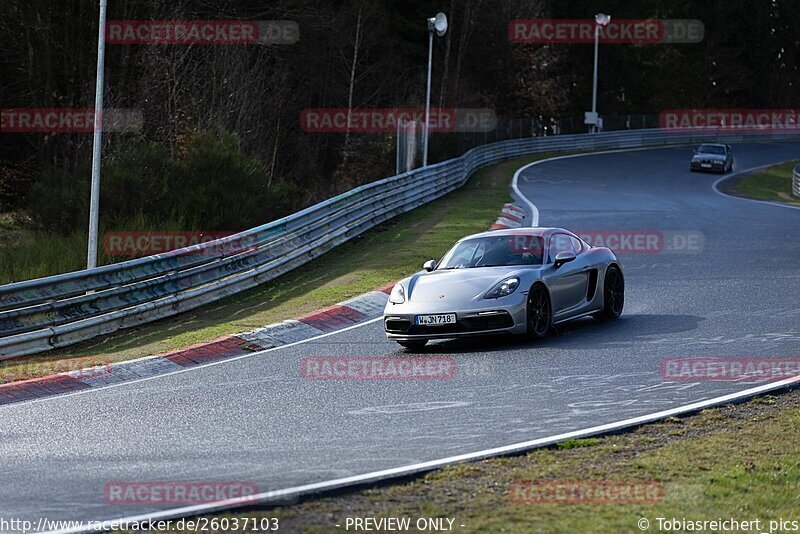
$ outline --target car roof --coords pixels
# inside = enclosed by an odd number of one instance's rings
[[[556,227],[525,227],[521,228],[515,228],[491,230],[466,236],[460,239],[459,242],[473,238],[482,237],[505,236],[514,236],[518,235],[531,236],[537,236],[546,238],[555,233],[565,233],[569,235],[576,235],[571,232],[562,228]]]
[[[701,146],[709,146],[724,147],[728,146],[726,144],[718,143],[701,143],[700,147]]]

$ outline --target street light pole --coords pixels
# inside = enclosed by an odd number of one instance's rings
[[[99,209],[100,173],[102,134],[103,95],[104,91],[104,61],[106,16],[107,0],[100,0],[99,28],[98,33],[98,48],[94,121],[93,152],[92,161],[90,207],[87,264],[87,270],[97,266],[97,250]]]
[[[598,76],[598,56],[599,34],[599,24],[595,24],[594,39],[594,58],[593,79],[592,102],[592,108],[591,108],[593,116],[596,117],[597,82]],[[592,127],[593,131],[597,132],[597,124],[595,123]]]
[[[592,95],[592,111],[593,123],[590,132],[597,132],[598,123],[599,119],[597,115],[596,103],[597,97],[598,63],[599,33],[601,26],[605,26],[609,24],[612,16],[601,13],[597,13],[595,17],[594,50],[593,86]]]
[[[441,37],[446,33],[448,25],[446,15],[440,12],[434,17],[427,19],[427,27],[429,35],[429,48],[427,72],[426,101],[423,141],[423,167],[427,166],[428,160],[429,124],[430,106],[431,79],[432,61],[433,35],[435,31],[437,35]]]
[[[429,48],[427,72],[426,100],[424,130],[423,151],[423,167],[427,166],[428,162],[428,150],[429,128],[430,103],[431,81],[432,59],[433,35],[432,18],[428,20],[429,32]]]

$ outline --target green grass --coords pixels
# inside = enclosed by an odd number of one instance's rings
[[[86,264],[88,236],[85,230],[77,231],[67,235],[39,232],[35,230],[30,219],[20,212],[0,214],[0,284],[26,280],[85,269]],[[130,217],[117,223],[125,232],[153,231],[156,226],[160,231],[185,230],[177,221],[163,221],[157,225],[141,215],[136,217]],[[106,230],[101,230],[98,246],[98,266],[133,258],[127,257],[111,257],[105,251],[102,238]]]
[[[800,440],[794,438],[800,425],[800,389],[773,398],[772,404],[757,401],[722,407],[685,418],[648,425],[628,433],[593,439],[590,447],[551,447],[522,455],[451,466],[406,482],[394,483],[264,511],[224,514],[228,517],[279,517],[282,530],[310,533],[329,532],[348,517],[409,517],[413,519],[432,516],[455,518],[459,532],[639,532],[637,522],[641,517],[650,521],[650,532],[659,532],[657,518],[762,520],[761,532],[769,532],[769,520],[800,521]],[[623,503],[612,500],[604,504],[581,502],[566,504],[551,498],[535,502],[510,499],[511,485],[527,481],[607,481],[659,491],[651,503]]]
[[[132,329],[128,329],[64,349],[4,363],[9,377],[17,375],[12,366],[24,364],[27,374],[39,362],[47,360],[69,361],[88,356],[100,356],[113,362],[166,352],[213,339],[223,335],[238,333],[308,313],[389,284],[420,269],[423,262],[432,258],[439,259],[455,241],[464,235],[485,230],[495,221],[504,202],[509,200],[508,189],[512,173],[525,163],[552,156],[543,154],[513,159],[481,170],[474,175],[464,187],[432,203],[396,218],[340,246],[308,264],[258,287],[177,316]]]
[[[735,185],[735,192],[742,196],[760,200],[781,202],[800,206],[800,197],[794,196],[792,192],[792,169],[797,165],[797,161],[773,166],[762,171],[742,177]]]
[[[13,240],[13,244],[0,247],[0,284],[4,284],[73,271],[85,268],[87,245],[87,238],[85,233],[81,234],[76,233],[68,236],[62,236],[54,234],[39,234],[25,228],[18,227],[5,231],[5,238],[7,242]]]
[[[600,440],[596,438],[584,438],[582,439],[574,439],[565,441],[557,444],[557,448],[564,450],[585,447],[591,447],[599,444]]]

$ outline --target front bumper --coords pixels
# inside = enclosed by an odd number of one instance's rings
[[[526,316],[527,292],[496,299],[485,299],[470,306],[455,309],[447,303],[406,303],[398,305],[388,303],[384,312],[383,324],[388,338],[399,341],[410,340],[443,339],[480,335],[504,333],[511,334],[521,334],[527,331]],[[456,324],[429,326],[415,324],[416,315],[439,314],[444,313],[456,313]]]
[[[694,170],[710,172],[724,172],[725,166],[725,161],[719,160],[713,160],[709,161],[705,160],[692,160],[690,163],[690,169]],[[711,165],[709,166],[705,166],[703,165]]]

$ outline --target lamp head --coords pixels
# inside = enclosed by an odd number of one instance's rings
[[[437,16],[427,19],[429,31],[436,31],[437,35],[441,37],[445,34],[448,28],[448,24],[446,14],[440,12],[435,15]]]
[[[595,15],[595,21],[597,25],[602,26],[606,26],[610,23],[611,19],[611,16],[603,13],[599,13]]]

